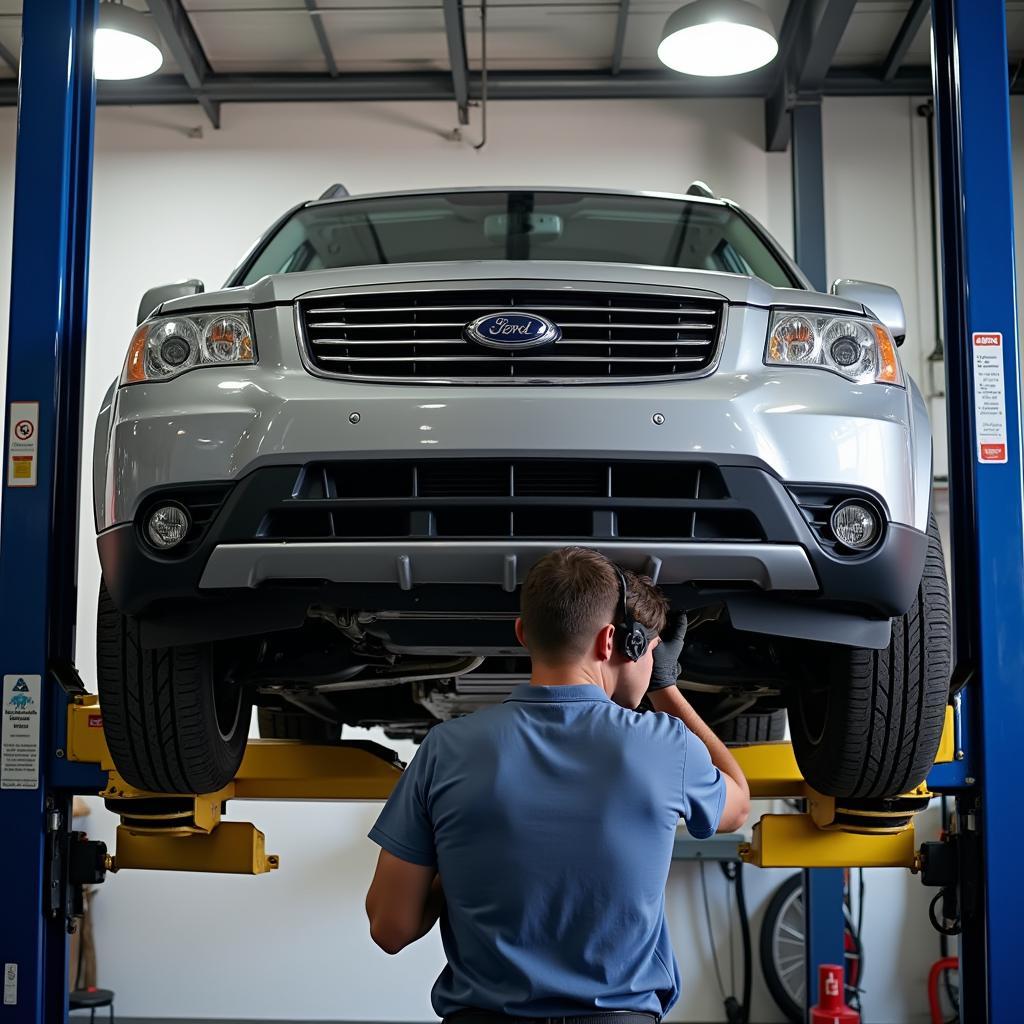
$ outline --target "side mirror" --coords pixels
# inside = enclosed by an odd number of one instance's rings
[[[882,323],[888,328],[898,346],[903,344],[906,334],[906,315],[900,295],[895,289],[884,285],[849,279],[836,279],[830,288],[832,294],[861,303]]]
[[[151,313],[165,302],[176,298],[198,294],[204,292],[205,288],[204,283],[196,278],[188,280],[154,287],[145,292],[138,308],[137,323],[142,323]]]

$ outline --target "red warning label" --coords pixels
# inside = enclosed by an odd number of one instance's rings
[[[102,714],[90,714],[88,717],[88,728],[102,728]]]
[[[974,407],[977,444],[977,457],[980,462],[988,464],[1007,462],[1007,436],[1004,375],[1002,343],[1004,338],[1000,332],[976,332],[972,335],[973,359]]]
[[[980,447],[980,457],[982,461],[989,461],[1006,462],[1006,446],[1002,444],[982,444]]]

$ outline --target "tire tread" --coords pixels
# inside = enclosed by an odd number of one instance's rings
[[[794,748],[804,776],[815,789],[836,797],[878,798],[902,794],[916,787],[928,773],[940,742],[949,690],[951,629],[948,590],[940,538],[934,517],[930,515],[926,558],[921,583],[914,601],[904,616],[892,619],[892,636],[888,647],[881,650],[829,647],[826,668],[830,704],[823,737],[816,743],[794,728]],[[791,721],[802,721],[799,704],[803,690],[798,688],[791,697]]]
[[[251,705],[243,693],[238,720],[229,738],[220,735],[211,693],[212,653],[208,647],[192,646],[146,649],[141,646],[138,623],[115,608],[105,585],[101,582],[97,621],[97,663],[99,690],[105,737],[119,774],[130,784],[146,791],[176,793],[211,793],[223,787],[236,773],[245,749]]]

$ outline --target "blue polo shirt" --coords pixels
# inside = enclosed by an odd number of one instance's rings
[[[503,704],[432,728],[368,835],[376,843],[404,861],[438,868],[447,904],[439,922],[448,963],[432,988],[432,1007],[442,1017],[467,1007],[542,1018],[610,1009],[664,1014],[678,999],[680,979],[665,919],[664,896],[677,824],[683,817],[692,836],[704,839],[716,831],[724,805],[725,785],[704,744],[675,717],[661,713],[639,713],[617,706],[597,685],[517,686]]]

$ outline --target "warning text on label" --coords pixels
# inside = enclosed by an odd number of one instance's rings
[[[37,789],[39,784],[39,765],[41,698],[41,675],[12,675],[3,676],[2,703],[0,711],[0,789]]]
[[[972,338],[974,373],[974,402],[978,461],[984,463],[1007,463],[1007,435],[1002,338],[1001,332],[974,332]]]

